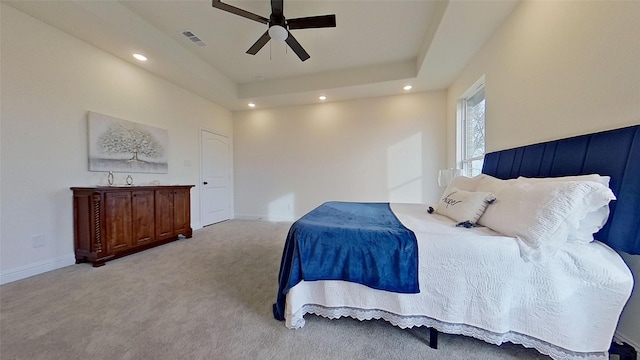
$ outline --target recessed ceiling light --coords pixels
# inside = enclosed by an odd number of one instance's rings
[[[412,89],[412,86],[411,85],[407,85],[402,88],[406,91],[408,91]]]
[[[133,57],[138,60],[141,61],[147,61],[147,57],[145,57],[145,56],[141,54],[136,53],[132,55],[134,56]]]
[[[254,103],[248,103],[248,106],[252,108],[253,108],[257,105]]]
[[[323,95],[321,95],[320,97],[319,95],[319,100],[324,101],[328,98],[327,97]]]

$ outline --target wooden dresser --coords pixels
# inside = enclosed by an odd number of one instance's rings
[[[188,238],[192,237],[192,229],[190,223],[190,189],[195,185],[170,185],[172,186],[72,187],[73,195],[75,250],[76,263],[91,262],[94,267],[103,265],[106,261],[176,240],[182,235]]]

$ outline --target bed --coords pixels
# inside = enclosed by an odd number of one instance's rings
[[[555,359],[606,359],[620,314],[633,289],[633,275],[616,250],[640,255],[640,125],[585,135],[490,153],[486,155],[482,175],[474,178],[455,178],[434,208],[424,204],[372,204],[384,212],[382,221],[394,231],[379,230],[366,203],[326,202],[293,224],[284,248],[274,315],[292,329],[303,327],[305,314],[314,314],[330,318],[351,317],[360,320],[383,319],[400,328],[422,326],[446,333],[470,336],[495,344],[510,342],[533,348]],[[376,254],[360,250],[378,247],[372,238],[363,238],[358,246],[350,243],[360,223],[371,224],[380,234],[389,232],[393,243],[402,235],[404,241],[390,261],[376,261],[388,248],[382,246]],[[326,247],[329,242],[343,246],[334,260]],[[458,203],[474,205],[461,211],[450,210]],[[322,218],[328,213],[334,213],[336,226]],[[336,241],[332,228],[336,228],[345,236]],[[356,252],[363,258],[356,260],[343,254]],[[412,283],[413,269],[417,274],[417,284]],[[317,228],[316,236],[307,232],[309,228]],[[397,277],[391,285],[382,280]],[[531,217],[540,207],[546,210]],[[365,211],[364,221],[357,214]],[[334,269],[327,273],[318,268]]]

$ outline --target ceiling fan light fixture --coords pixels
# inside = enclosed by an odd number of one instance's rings
[[[268,29],[268,33],[271,39],[275,40],[284,41],[287,39],[289,35],[287,30],[283,27],[279,25],[273,25]]]

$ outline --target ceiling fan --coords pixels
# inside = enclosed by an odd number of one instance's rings
[[[268,29],[247,51],[248,54],[254,55],[271,39],[284,40],[303,62],[311,57],[289,31],[292,30],[313,28],[336,27],[335,14],[290,19],[286,19],[283,12],[283,0],[271,0],[271,4],[272,12],[269,19],[225,3],[219,0],[213,0],[212,5],[213,7],[268,25]]]

